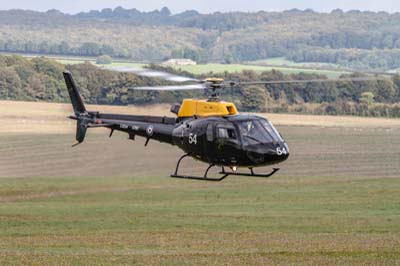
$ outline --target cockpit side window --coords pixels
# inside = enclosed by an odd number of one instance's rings
[[[235,141],[237,140],[236,132],[233,126],[226,124],[219,124],[221,125],[217,125],[217,135],[219,139],[223,139]]]

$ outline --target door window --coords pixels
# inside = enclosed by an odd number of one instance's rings
[[[208,141],[212,142],[214,139],[213,124],[208,124],[206,132],[206,136],[207,140]]]

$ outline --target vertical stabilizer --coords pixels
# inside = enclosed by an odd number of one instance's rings
[[[82,113],[86,113],[86,109],[77,87],[74,81],[70,72],[64,72],[63,74],[68,90],[68,91],[74,111],[77,116]]]
[[[77,122],[76,139],[78,143],[82,143],[84,140],[86,135],[87,127],[87,114],[85,106],[70,72],[64,72],[63,74],[71,101],[76,118]]]

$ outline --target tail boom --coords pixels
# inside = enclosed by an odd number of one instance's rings
[[[130,139],[134,139],[135,135],[141,136],[147,139],[147,144],[150,139],[154,139],[166,143],[173,144],[172,133],[176,123],[176,119],[167,117],[144,116],[113,114],[105,114],[97,112],[87,111],[78,89],[73,79],[72,75],[68,72],[64,72],[64,77],[73,108],[74,112],[74,115],[68,117],[77,121],[76,136],[77,144],[84,142],[88,127],[89,128],[98,128],[102,127],[111,129],[112,131],[116,130],[128,133]]]

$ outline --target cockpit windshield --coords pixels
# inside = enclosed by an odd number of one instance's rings
[[[284,142],[280,134],[277,130],[273,125],[272,123],[267,120],[260,120],[260,121],[264,127],[272,137],[273,138],[275,142]]]
[[[245,145],[266,144],[264,143],[278,142],[283,141],[278,132],[270,122],[266,120],[251,120],[238,123],[238,125],[242,138],[244,146]]]

